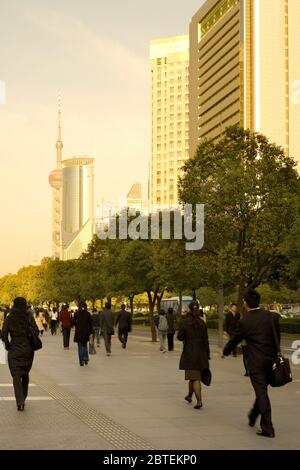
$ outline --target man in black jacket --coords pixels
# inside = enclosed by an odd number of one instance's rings
[[[227,357],[244,338],[247,343],[247,356],[250,379],[255,392],[256,398],[253,407],[248,415],[249,421],[249,425],[253,427],[259,415],[261,415],[261,431],[256,432],[258,435],[273,438],[275,434],[271,418],[271,406],[268,394],[268,388],[272,366],[277,356],[277,350],[274,336],[276,333],[280,344],[280,336],[279,317],[275,314],[259,308],[260,299],[260,295],[256,290],[251,290],[246,294],[244,299],[249,310],[247,314],[239,323],[230,340],[225,347],[223,353]]]
[[[128,336],[128,332],[130,332],[131,328],[132,318],[130,313],[126,311],[125,306],[125,304],[121,304],[121,309],[117,316],[115,324],[117,326],[118,324],[118,337],[120,341],[122,344],[122,348],[126,348]]]

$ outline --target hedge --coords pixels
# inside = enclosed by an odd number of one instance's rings
[[[281,319],[280,322],[280,328],[282,333],[295,334],[300,334],[300,319]],[[144,315],[142,316],[133,316],[133,325],[139,325],[150,326],[150,322],[149,315]],[[206,323],[208,328],[211,329],[218,329],[218,320],[214,319],[208,319]]]

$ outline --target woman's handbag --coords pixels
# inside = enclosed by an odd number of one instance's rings
[[[36,335],[35,331],[32,325],[29,323],[28,331],[28,335],[31,346],[34,352],[42,348],[42,343],[38,335]]]
[[[210,386],[212,379],[212,375],[210,369],[206,368],[201,370],[201,381],[204,385],[209,386]]]
[[[274,322],[272,320],[272,325],[274,340],[277,352],[277,357],[272,367],[270,377],[270,385],[273,387],[280,387],[292,381],[292,374],[290,366],[289,360],[283,356],[280,350],[280,346],[275,328]]]

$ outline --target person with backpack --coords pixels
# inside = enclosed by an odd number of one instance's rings
[[[169,326],[167,318],[166,313],[163,309],[160,309],[159,312],[158,316],[156,320],[156,325],[160,342],[160,351],[164,353],[166,352],[165,343],[166,343],[167,335],[169,330]]]

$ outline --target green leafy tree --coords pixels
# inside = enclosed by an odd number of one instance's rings
[[[199,146],[194,158],[186,162],[183,175],[179,181],[179,192],[182,203],[205,204],[205,241],[204,252],[211,261],[212,275],[218,285],[227,281],[239,283],[238,300],[240,305],[246,289],[258,287],[280,261],[286,241],[293,230],[299,214],[300,202],[300,190],[299,177],[295,169],[295,160],[286,156],[282,148],[270,143],[265,136],[237,127],[227,128],[222,139],[217,142],[203,141]]]

